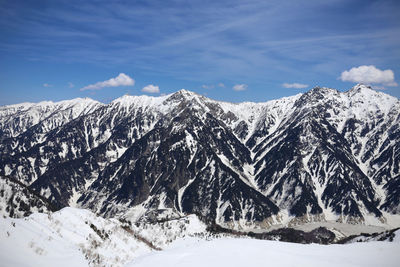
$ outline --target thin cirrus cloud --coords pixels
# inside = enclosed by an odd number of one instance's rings
[[[237,84],[233,86],[233,90],[238,91],[243,91],[248,89],[248,85],[246,84]]]
[[[88,66],[107,66],[111,69],[122,70],[129,66],[137,79],[141,79],[140,73],[152,73],[153,77],[144,76],[143,80],[158,77],[171,77],[171,87],[182,88],[181,80],[192,81],[191,88],[198,87],[200,81],[214,82],[214,89],[220,89],[216,81],[226,81],[226,88],[232,89],[231,81],[252,81],[256,84],[271,84],[271,78],[282,82],[275,84],[283,90],[278,90],[280,96],[291,94],[290,89],[284,90],[283,83],[314,81],[340,87],[343,83],[336,78],[345,70],[362,65],[366,58],[371,60],[371,64],[390,67],[395,74],[399,71],[400,53],[394,53],[399,46],[398,34],[400,27],[395,10],[399,9],[399,1],[389,1],[379,5],[374,1],[366,1],[361,9],[354,9],[352,1],[333,1],[328,7],[324,1],[307,1],[301,4],[302,8],[292,8],[298,3],[283,4],[279,1],[254,1],[233,1],[211,1],[206,5],[201,1],[193,1],[189,6],[174,0],[172,4],[167,1],[106,1],[94,2],[66,1],[61,4],[50,0],[45,9],[40,5],[28,5],[22,9],[18,1],[5,1],[0,28],[8,37],[0,43],[0,59],[9,54],[31,59],[39,64],[43,62],[61,62],[74,73],[76,64],[89,64]],[[252,85],[251,90],[268,98],[272,90],[261,90]],[[96,71],[87,67],[82,74],[87,77]],[[251,94],[242,94],[243,100],[255,100]],[[89,82],[93,83],[117,76],[118,74]],[[77,85],[83,81],[75,80],[77,89],[89,84]],[[215,90],[214,94],[223,94],[224,90]],[[224,95],[225,100],[232,100],[230,95]],[[9,62],[2,60],[2,64],[6,66]],[[304,76],[304,81],[295,78]],[[400,91],[392,89],[391,93]],[[26,42],[19,42],[21,38]],[[61,50],[64,56],[60,57]]]
[[[394,79],[394,72],[389,69],[385,70],[381,70],[372,65],[366,66],[368,65],[363,65],[358,67],[354,67],[349,70],[343,71],[339,79],[343,81],[349,82],[353,82],[371,84],[380,84],[386,86],[398,86]],[[376,86],[376,88],[385,88],[382,86]]]
[[[160,86],[149,84],[151,85],[148,85],[144,87],[143,87],[141,91],[143,92],[152,93],[158,93],[160,92],[159,87]]]
[[[295,88],[297,89],[306,88],[310,85],[298,83],[284,83],[281,85],[285,88]]]
[[[212,89],[216,86],[212,85],[207,85],[205,84],[201,86],[203,89]]]
[[[52,87],[52,85],[47,83],[45,83],[44,82],[43,87]]]
[[[91,84],[80,89],[81,91],[90,90],[99,90],[106,87],[110,87],[127,86],[134,86],[135,82],[134,79],[123,73],[120,73],[117,77],[109,79],[109,80],[98,82],[94,84]]]
[[[383,86],[373,86],[372,88],[376,90],[385,90],[387,89]]]
[[[212,84],[209,85],[205,84],[201,86],[203,89],[214,89],[215,87],[219,87],[224,88],[225,86],[225,84],[221,82],[217,84],[216,85]]]

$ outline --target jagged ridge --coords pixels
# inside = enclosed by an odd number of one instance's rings
[[[363,85],[358,85],[344,93],[333,89],[317,87],[304,94],[263,103],[247,103],[235,104],[215,101],[185,90],[164,97],[124,96],[106,105],[88,100],[69,101],[50,104],[51,115],[36,116],[37,120],[29,120],[34,105],[5,106],[0,109],[0,147],[0,174],[12,176],[62,206],[81,206],[110,217],[131,214],[147,216],[155,211],[160,216],[179,216],[192,212],[207,221],[234,227],[262,227],[281,222],[286,214],[295,222],[325,219],[359,223],[372,216],[384,221],[387,213],[399,213],[399,182],[400,142],[399,119],[400,103],[398,99],[375,91]],[[62,114],[76,106],[81,107],[66,119]]]

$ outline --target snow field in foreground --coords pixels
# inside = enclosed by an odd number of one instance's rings
[[[232,267],[237,266],[305,266],[309,267],[316,266],[320,267],[335,266],[399,266],[400,258],[400,241],[398,237],[394,242],[378,242],[358,243],[343,245],[318,245],[316,244],[306,245],[273,241],[269,241],[249,239],[240,239],[224,238],[211,241],[205,241],[191,242],[186,244],[183,242],[178,246],[159,252],[154,252],[137,258],[126,267],[175,266],[173,267],[186,266],[194,267],[199,266],[228,266]]]
[[[37,213],[22,219],[15,219],[0,217],[0,266],[47,266],[51,267],[72,266],[145,266],[188,266],[192,267],[205,266],[328,266],[397,266],[400,261],[400,230],[396,230],[393,242],[377,242],[355,243],[344,245],[319,245],[315,244],[307,245],[242,238],[217,237],[205,234],[205,226],[194,216],[188,216],[180,219],[153,225],[147,224],[132,225],[132,231],[155,245],[165,250],[159,252],[150,249],[147,244],[133,236],[130,232],[123,229],[119,221],[112,219],[106,219],[98,217],[90,211],[73,208],[65,208],[49,215]]]

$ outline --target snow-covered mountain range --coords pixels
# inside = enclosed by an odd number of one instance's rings
[[[394,220],[400,212],[400,100],[360,84],[345,93],[333,89],[316,87],[306,93],[263,103],[242,103],[236,104],[216,101],[186,90],[160,97],[138,96],[124,96],[105,105],[90,99],[77,99],[59,102],[27,103],[0,107],[0,175],[13,178],[31,191],[46,198],[56,207],[68,206],[86,208],[106,218],[122,218],[134,221],[153,220],[157,221],[194,214],[207,224],[217,224],[234,229],[247,229],[264,228],[277,224],[293,225],[317,221],[332,221],[359,224],[395,224]]]

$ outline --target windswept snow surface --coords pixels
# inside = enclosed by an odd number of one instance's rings
[[[268,241],[248,239],[241,239],[223,238],[210,241],[184,242],[170,249],[164,251],[152,253],[138,258],[126,266],[129,267],[150,267],[157,266],[170,267],[188,266],[192,267],[201,266],[227,266],[231,267],[238,266],[305,266],[309,267],[316,266],[322,266],[326,267],[331,266],[384,266],[388,267],[393,266],[398,266],[400,259],[400,242],[380,242],[358,243],[343,245],[318,245],[316,244],[306,245],[273,241]]]

